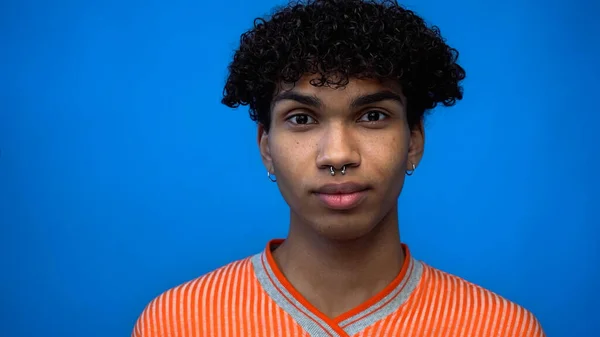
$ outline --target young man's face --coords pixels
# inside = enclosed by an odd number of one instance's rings
[[[284,198],[290,207],[294,218],[324,236],[334,239],[353,239],[367,234],[395,209],[405,178],[405,171],[418,164],[423,151],[423,135],[421,127],[411,132],[406,119],[406,100],[397,84],[368,80],[352,79],[345,88],[315,87],[309,83],[310,77],[305,77],[294,86],[284,87],[273,99],[270,130],[267,134],[259,126],[259,140],[262,158],[267,169],[277,177],[277,183]],[[335,168],[335,175],[331,176],[331,167]],[[340,172],[345,164],[345,175]]]

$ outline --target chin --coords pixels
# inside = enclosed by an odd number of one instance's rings
[[[346,241],[355,240],[368,235],[377,225],[375,221],[369,221],[366,219],[363,220],[354,218],[349,222],[347,218],[343,220],[339,219],[324,220],[326,219],[320,219],[320,221],[313,222],[312,227],[321,237],[332,240],[339,241]]]

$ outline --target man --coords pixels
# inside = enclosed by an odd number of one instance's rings
[[[233,263],[163,293],[147,306],[134,328],[134,337],[281,336],[499,336],[539,337],[544,335],[539,323],[527,310],[489,291],[430,266],[412,256],[408,246],[400,241],[397,202],[405,180],[418,166],[424,151],[423,116],[438,104],[450,106],[463,97],[460,82],[466,76],[463,68],[456,63],[458,53],[444,42],[437,29],[427,27],[421,18],[393,2],[376,3],[357,0],[317,0],[287,5],[268,19],[256,20],[254,28],[244,34],[229,69],[223,101],[229,108],[248,104],[251,118],[258,122],[258,144],[269,179],[277,184],[290,209],[289,236],[284,240],[272,240],[262,253]]]

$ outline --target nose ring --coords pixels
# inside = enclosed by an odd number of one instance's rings
[[[330,166],[330,175],[333,176],[335,175],[335,170],[333,166]],[[342,175],[345,175],[346,171],[346,166],[344,165],[341,170],[342,171],[340,171]]]

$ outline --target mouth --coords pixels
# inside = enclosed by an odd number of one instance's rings
[[[356,207],[366,198],[368,187],[361,184],[349,182],[350,183],[332,184],[328,184],[319,188],[315,193],[319,200],[328,208],[335,210],[348,210]]]

